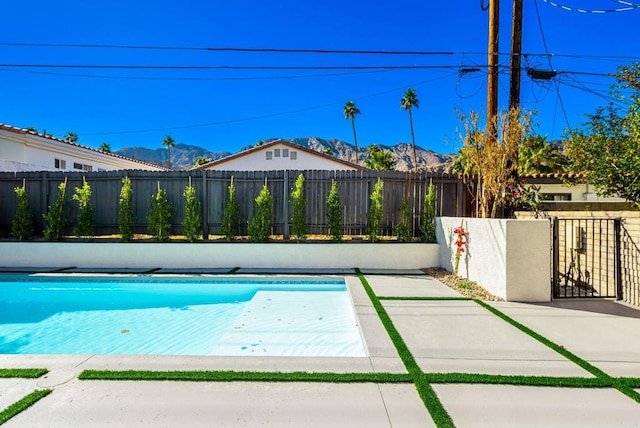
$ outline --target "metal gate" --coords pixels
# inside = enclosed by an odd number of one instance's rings
[[[605,218],[554,218],[552,222],[553,248],[553,272],[552,285],[554,298],[611,298],[622,299],[622,291],[620,253],[621,220]]]

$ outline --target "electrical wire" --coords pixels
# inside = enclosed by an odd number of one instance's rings
[[[576,8],[570,7],[560,4],[554,2],[550,0],[542,0],[546,3],[550,5],[567,11],[583,13],[600,14],[609,13],[624,12],[633,10],[639,7],[635,5],[613,9],[608,9],[596,10]],[[620,1],[617,2],[624,4]]]
[[[251,121],[293,114],[330,107],[335,107],[342,104],[342,102],[335,102],[326,104],[319,105],[281,112],[274,113],[263,115],[240,118],[223,121],[167,127],[157,128],[122,131],[92,132],[77,132],[82,136],[95,136],[118,135],[143,133],[152,132],[215,126]],[[405,89],[408,87],[418,87],[428,83],[450,77],[454,73],[432,79],[411,83],[410,84],[359,97],[354,97],[354,100],[360,100],[374,97]]]
[[[540,14],[537,0],[534,0],[534,3],[538,22],[542,38],[544,48],[545,52],[549,53],[549,51],[544,32]],[[564,117],[568,128],[572,128],[571,127],[561,95],[558,84],[556,79],[553,79],[557,94]],[[547,56],[548,63],[550,68],[553,69],[551,58],[550,56]]]

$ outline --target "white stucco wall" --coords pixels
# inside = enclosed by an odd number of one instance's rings
[[[527,220],[458,218],[445,217],[437,219],[437,239],[441,246],[440,257],[440,266],[453,272],[456,250],[454,230],[462,224],[466,233],[466,250],[461,256],[458,269],[458,275],[476,282],[493,294],[510,301],[551,301],[551,240],[549,220]]]
[[[440,250],[438,244],[362,243],[268,243],[262,244],[240,243],[122,243],[0,242],[0,267],[11,267],[61,268],[65,267],[132,268],[222,268],[245,267],[268,268],[346,268],[415,269],[438,266]]]
[[[224,161],[215,164],[206,169],[217,170],[257,171],[276,170],[353,170],[357,168],[317,155],[282,144],[274,144],[274,145]],[[292,160],[290,155],[292,151],[296,153],[297,159]],[[267,160],[266,155],[267,151],[272,153],[272,158]],[[275,153],[276,149],[280,151],[280,156],[276,158]],[[283,150],[288,150],[288,156],[283,156]]]
[[[606,197],[598,196],[593,185],[583,183],[579,183],[568,185],[553,183],[555,184],[539,184],[540,188],[540,193],[547,194],[571,194],[571,200],[565,202],[581,202],[585,201],[594,202],[625,202],[626,199],[614,197]],[[566,201],[554,201],[557,203],[562,203]]]

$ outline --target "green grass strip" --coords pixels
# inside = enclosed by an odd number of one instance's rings
[[[632,388],[640,388],[640,378],[634,377],[622,377],[617,379],[617,380],[626,385]]]
[[[28,408],[37,402],[37,401],[51,393],[52,391],[50,388],[45,390],[37,390],[32,392],[13,404],[6,408],[0,412],[0,425],[4,424],[10,419]]]
[[[435,392],[424,376],[413,356],[383,306],[366,279],[360,270],[356,267],[355,271],[372,303],[382,323],[387,331],[415,386],[432,419],[437,426],[442,428],[455,427],[453,421]]]
[[[480,374],[458,373],[426,373],[424,376],[429,383],[449,383],[480,384],[500,384],[511,385],[534,386],[560,387],[581,388],[599,388],[614,387],[614,380],[599,378],[567,377],[534,376],[512,375],[500,375]]]
[[[338,383],[409,383],[413,381],[408,374],[376,373],[333,373],[311,372],[261,372],[239,371],[142,371],[138,370],[120,371],[96,370],[84,370],[77,378],[83,380],[116,380],[153,381],[204,381],[227,382],[239,381],[252,382],[315,382]]]
[[[458,296],[446,297],[441,296],[439,297],[431,297],[411,296],[407,297],[389,296],[378,296],[378,300],[384,300],[407,301],[469,301],[474,299],[467,297],[456,297]]]
[[[606,373],[588,362],[562,347],[513,319],[497,309],[479,300],[474,299],[475,302],[510,324],[547,346],[584,369],[590,373],[606,382],[610,382],[612,386],[635,401],[640,403],[640,394],[622,380],[616,379]]]
[[[0,378],[38,378],[47,373],[48,373],[48,370],[43,368],[29,368],[25,369],[0,369]]]
[[[235,267],[233,268],[228,272],[226,273],[229,274],[234,274],[241,268],[239,267]]]

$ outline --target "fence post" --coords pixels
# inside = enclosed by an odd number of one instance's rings
[[[552,217],[551,221],[552,229],[552,294],[552,298],[558,297],[559,291],[559,219],[556,217]]]
[[[615,273],[616,295],[616,300],[623,300],[622,268],[621,263],[621,218],[614,218],[614,238],[615,242],[614,261]]]
[[[289,233],[288,210],[289,195],[288,188],[288,172],[290,171],[285,169],[283,176],[283,203],[282,207],[283,227],[283,239],[289,239]]]
[[[202,170],[202,214],[202,224],[203,238],[205,241],[209,239],[209,225],[208,216],[209,208],[207,178],[207,174],[206,170]]]

